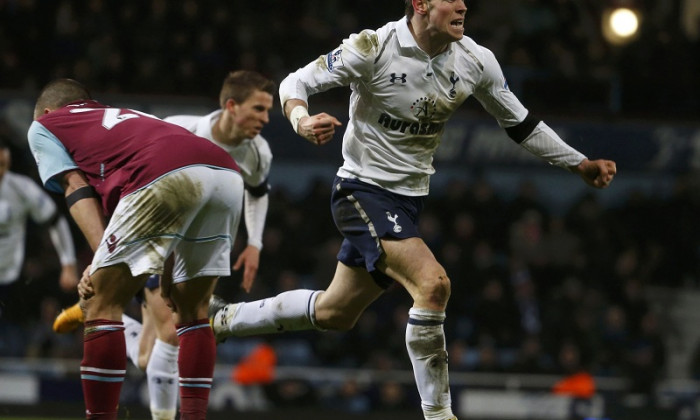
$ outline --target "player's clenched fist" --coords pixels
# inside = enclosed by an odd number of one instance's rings
[[[613,179],[616,172],[616,165],[614,161],[601,159],[592,161],[586,159],[574,168],[574,172],[578,173],[586,183],[597,188],[607,188]]]
[[[328,142],[332,139],[335,132],[335,127],[343,125],[340,121],[334,117],[326,113],[320,113],[315,115],[301,118],[298,123],[297,130],[299,135],[300,135],[311,142],[318,145],[322,145]]]

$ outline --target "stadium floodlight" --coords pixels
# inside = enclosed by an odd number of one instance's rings
[[[603,20],[602,24],[603,34],[607,41],[615,45],[623,45],[628,43],[636,38],[639,32],[640,24],[640,15],[636,10],[623,7],[612,9],[606,10],[603,14]]]

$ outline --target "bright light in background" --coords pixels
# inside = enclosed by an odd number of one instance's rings
[[[621,8],[613,11],[610,17],[610,25],[613,32],[622,37],[629,37],[635,34],[638,29],[639,23],[637,16],[631,9]]]
[[[640,17],[636,11],[628,8],[618,8],[605,11],[603,15],[603,34],[608,41],[613,44],[620,45],[626,44],[635,38],[638,34],[640,23]]]

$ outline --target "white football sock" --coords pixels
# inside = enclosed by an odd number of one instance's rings
[[[150,402],[150,408],[153,420],[173,420],[176,414],[179,389],[178,382],[178,347],[171,345],[160,340],[156,339],[146,370],[148,383],[148,387]]]
[[[230,304],[218,311],[214,319],[214,330],[223,329],[229,331],[230,335],[241,336],[276,333],[287,331],[307,330],[316,328],[315,323],[314,306],[316,298],[321,291],[301,289],[281,293],[274,297],[256,301]]]
[[[410,308],[409,313],[409,319],[406,331],[406,342],[408,353],[412,363],[417,386],[421,399],[421,404],[426,420],[442,420],[454,417],[451,408],[451,400],[448,375],[448,362],[443,325],[445,317],[445,312],[425,309]]]
[[[126,348],[127,356],[137,368],[139,367],[138,362],[140,341],[142,328],[142,324],[136,320],[124,314],[122,316],[122,320],[124,324],[124,332],[126,343]]]

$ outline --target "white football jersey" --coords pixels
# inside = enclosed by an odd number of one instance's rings
[[[207,139],[225,150],[236,162],[239,165],[245,184],[250,187],[257,187],[267,180],[270,170],[272,158],[271,150],[267,141],[260,134],[251,139],[246,139],[236,146],[231,146],[215,141],[212,134],[212,128],[221,114],[222,110],[218,110],[204,116],[180,115],[165,117],[165,121],[178,125],[199,136]]]
[[[51,197],[44,191],[30,178],[24,175],[11,172],[6,172],[0,184],[0,284],[5,284],[15,281],[19,276],[24,259],[27,221],[30,217],[35,222],[40,224],[48,221],[56,214],[56,206]]]
[[[262,250],[262,239],[266,216],[268,209],[267,181],[270,171],[272,159],[272,153],[268,143],[260,134],[251,139],[246,139],[236,146],[226,145],[213,139],[212,128],[218,120],[223,110],[218,110],[204,116],[181,115],[166,117],[165,121],[178,125],[199,136],[207,139],[225,150],[238,164],[246,187],[244,205],[244,217],[248,238],[248,244]],[[249,187],[253,192],[249,191]]]
[[[415,196],[428,194],[430,175],[434,173],[432,162],[446,123],[452,114],[470,95],[474,95],[503,128],[512,127],[523,121],[529,112],[509,89],[499,64],[492,52],[465,36],[460,41],[451,43],[446,51],[432,58],[419,48],[407,25],[407,19],[403,18],[375,30],[367,30],[352,35],[333,51],[289,75],[280,85],[280,98],[283,105],[288,100],[294,98],[308,102],[308,96],[335,87],[349,85],[352,91],[350,100],[349,121],[343,139],[343,151],[344,163],[338,172],[338,176],[355,178],[399,194]]]

